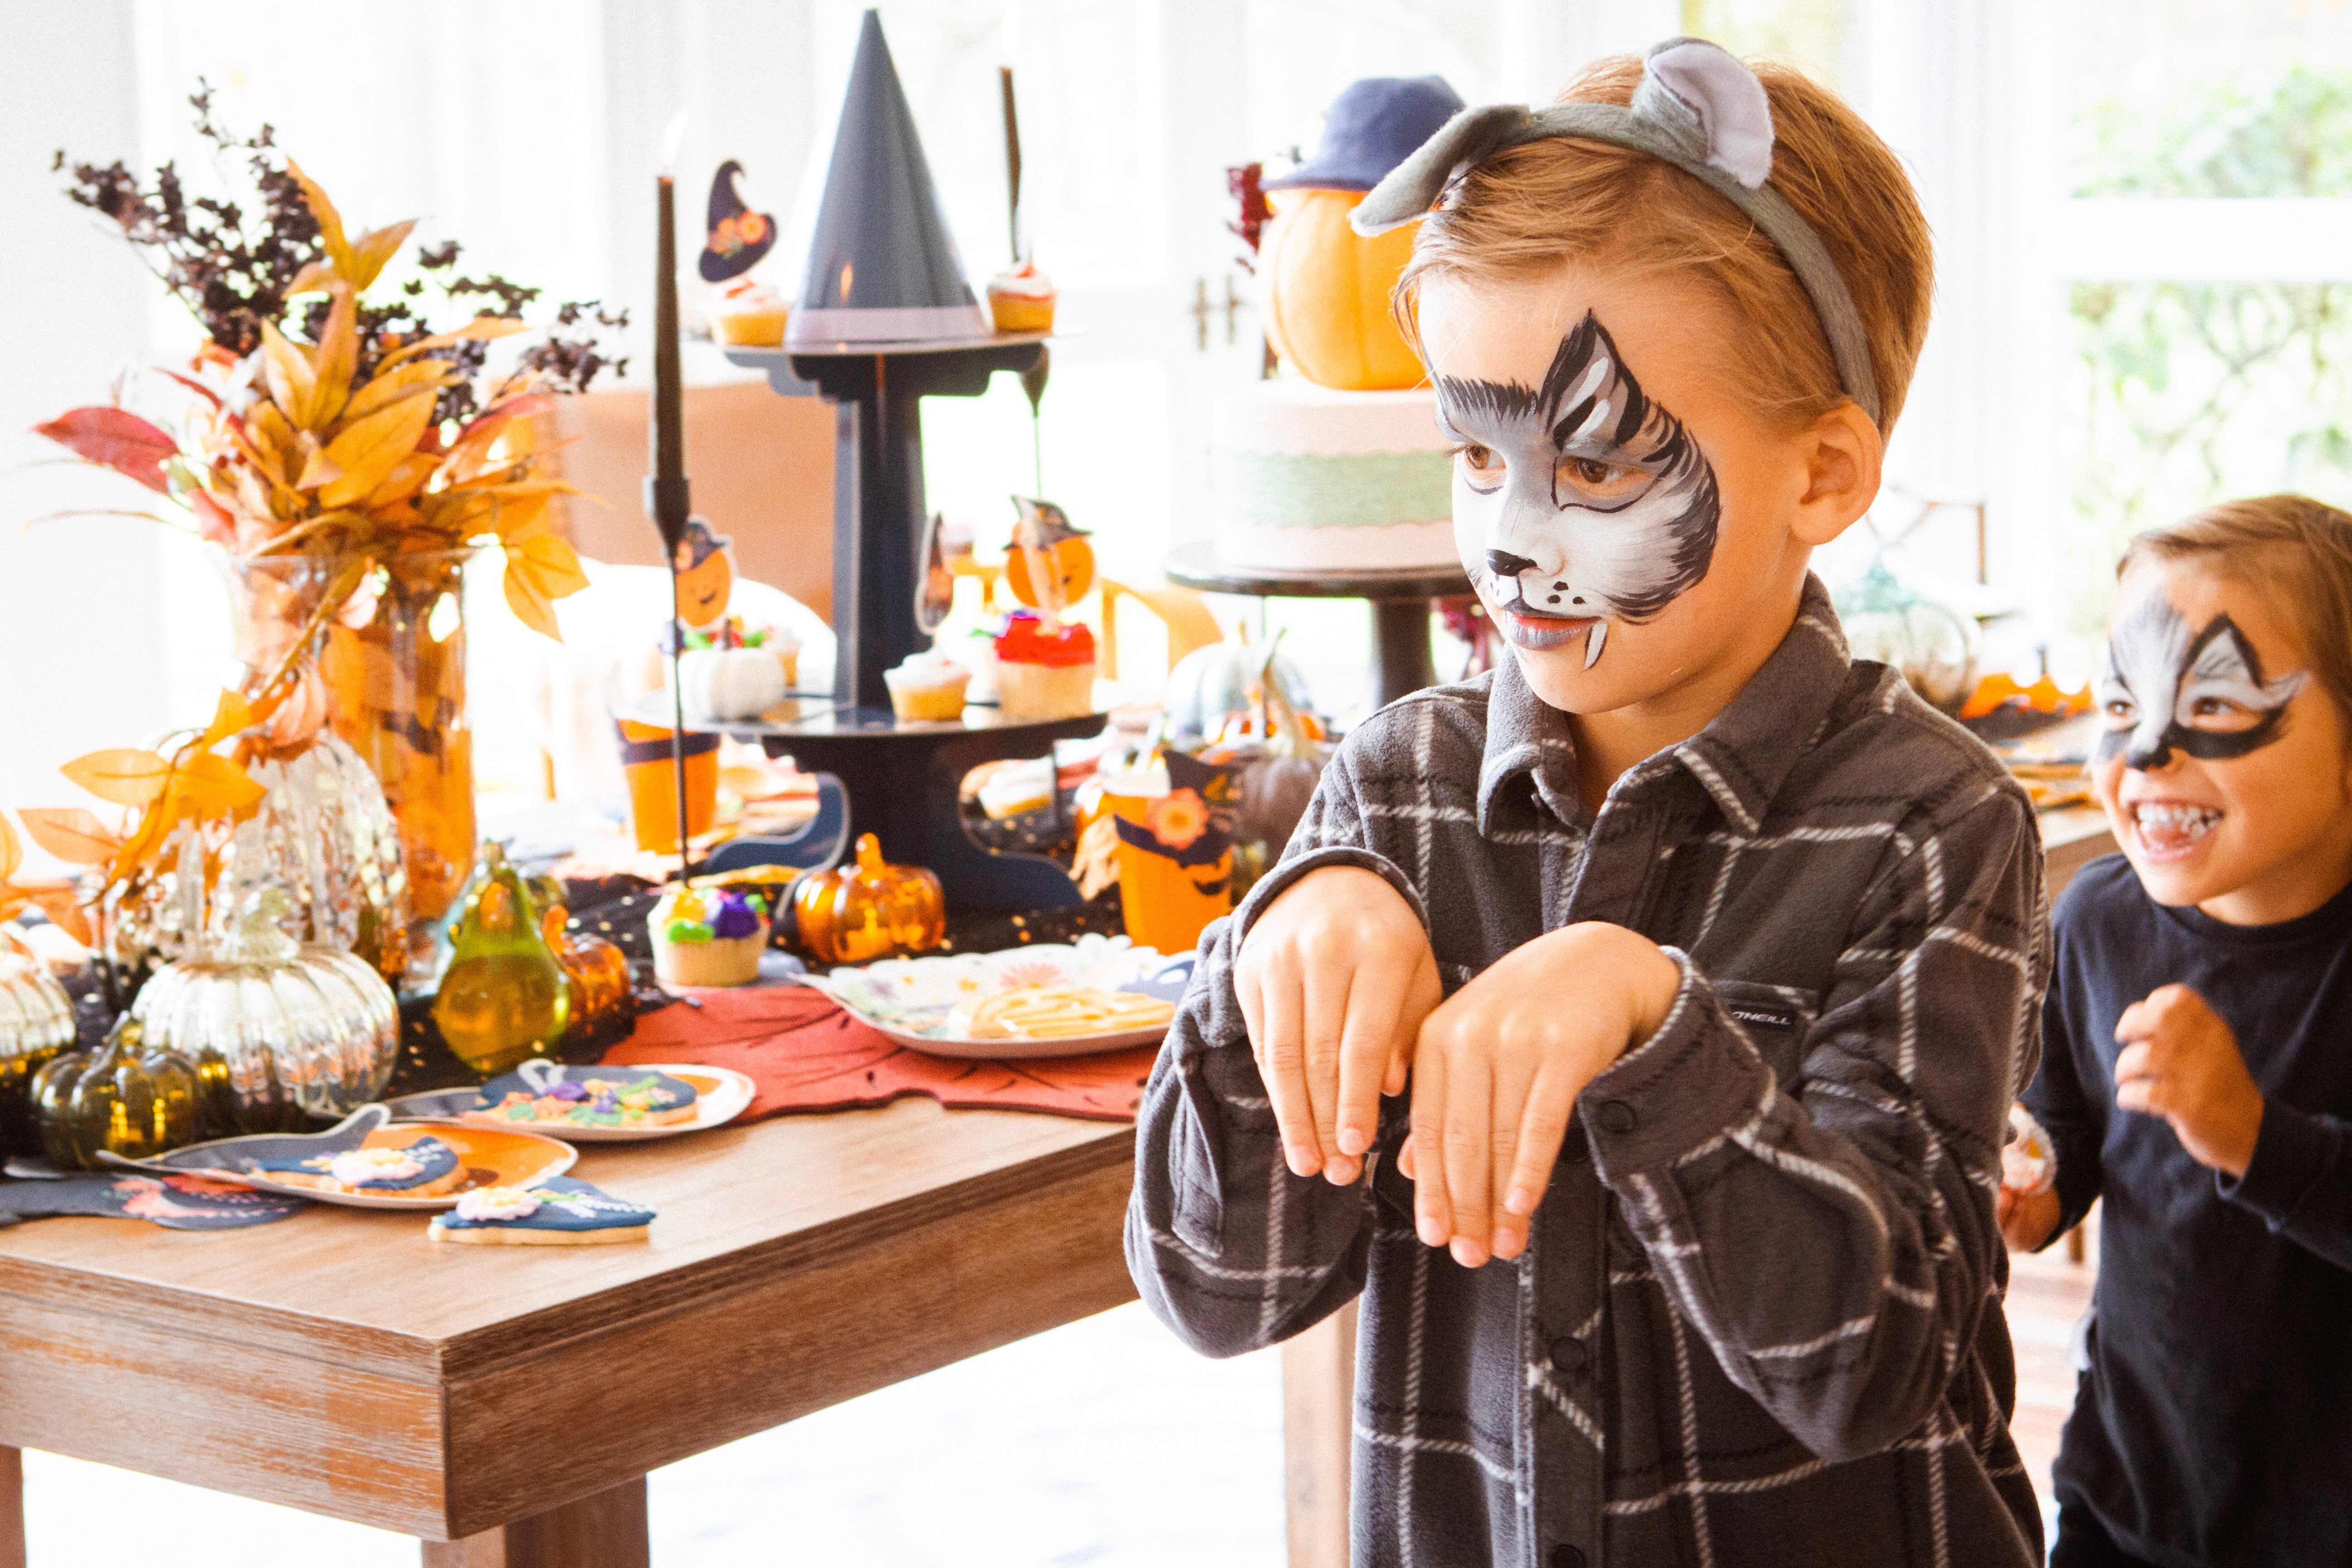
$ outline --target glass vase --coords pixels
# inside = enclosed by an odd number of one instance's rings
[[[324,596],[348,568],[351,558],[331,555],[243,558],[231,561],[232,596],[238,602],[238,656],[251,670],[273,670],[307,628],[311,632],[325,722],[374,773],[397,826],[405,867],[409,910],[420,921],[437,921],[453,906],[472,866],[476,839],[471,740],[467,713],[463,579],[471,550],[398,553],[384,556],[340,611],[316,625]]]

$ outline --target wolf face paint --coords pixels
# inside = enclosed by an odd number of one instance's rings
[[[1643,393],[1595,315],[1590,312],[1562,341],[1539,386],[1438,376],[1435,383],[1442,422],[1463,447],[1454,488],[1456,540],[1466,571],[1515,643],[1534,649],[1560,646],[1585,629],[1587,669],[1600,658],[1612,620],[1637,623],[1654,616],[1705,576],[1714,550],[1720,510],[1714,470],[1680,422]]]
[[[2122,754],[2128,768],[2144,772],[2165,766],[2175,750],[2200,760],[2224,760],[2243,756],[2273,741],[2283,728],[2285,706],[2308,680],[2307,671],[2293,671],[2265,681],[2256,652],[2227,614],[2218,615],[2195,633],[2165,596],[2151,592],[2117,616],[2095,694],[2108,725],[2097,748],[2102,759]]]

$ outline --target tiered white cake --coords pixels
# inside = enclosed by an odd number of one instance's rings
[[[1444,567],[1457,561],[1452,526],[1450,443],[1437,426],[1433,390],[1426,387],[1398,391],[1340,391],[1293,376],[1250,384],[1219,395],[1212,415],[1212,473],[1217,554],[1223,566],[1295,573]]]

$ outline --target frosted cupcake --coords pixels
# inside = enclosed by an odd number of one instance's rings
[[[962,714],[971,671],[963,665],[935,651],[920,651],[909,656],[898,666],[883,672],[897,718],[906,721],[956,721]]]
[[[789,314],[787,304],[771,289],[749,279],[738,279],[705,311],[712,338],[722,345],[779,347],[782,342]]]
[[[756,893],[743,893],[730,888],[671,887],[658,901],[648,919],[656,977],[669,984],[709,987],[745,985],[757,978],[761,954],[768,941],[771,926],[764,902]]]
[[[1041,721],[1082,716],[1093,712],[1093,689],[1097,670],[1096,641],[1088,628],[1074,622],[1048,625],[1032,612],[1016,611],[1007,618],[1005,628],[994,641],[1000,710],[1008,721]]]
[[[1025,261],[1011,270],[992,278],[987,287],[987,296],[997,331],[1049,331],[1053,326],[1056,299],[1055,289],[1033,262]]]

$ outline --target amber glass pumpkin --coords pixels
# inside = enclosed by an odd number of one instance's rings
[[[886,864],[875,836],[867,834],[856,840],[855,863],[802,879],[793,893],[793,905],[801,941],[820,962],[855,964],[882,958],[919,952],[938,945],[945,935],[945,905],[939,878],[924,868]]]
[[[584,1040],[611,1021],[626,1014],[634,990],[626,956],[615,944],[589,933],[572,930],[562,880],[543,875],[531,880],[530,889],[537,904],[541,936],[569,981],[570,997],[565,1039],[574,1043]]]
[[[1416,225],[1408,225],[1368,239],[1353,233],[1348,218],[1365,193],[1297,188],[1268,194],[1277,216],[1265,230],[1256,263],[1261,317],[1274,353],[1318,384],[1343,390],[1405,389],[1422,384],[1425,371],[1390,315],[1390,296],[1410,258]]]
[[[84,1064],[79,1058],[61,1058],[40,1075],[35,1110],[45,1151],[59,1168],[100,1169],[96,1155],[102,1150],[131,1159],[148,1159],[194,1141],[202,1129],[196,1075],[192,1064],[173,1051],[147,1049],[141,1023],[127,1016],[116,1023],[103,1047]]]

